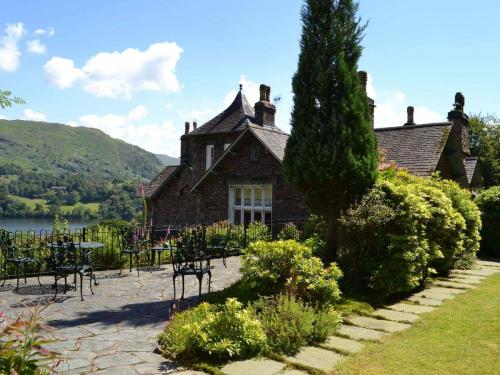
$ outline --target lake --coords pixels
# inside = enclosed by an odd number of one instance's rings
[[[51,230],[53,225],[53,219],[43,218],[0,218],[0,228],[9,231],[14,232],[18,230],[23,231],[34,230],[38,232],[42,230]],[[86,227],[92,225],[96,223],[96,221],[87,221],[69,220],[69,228],[72,230],[77,228],[81,228]]]

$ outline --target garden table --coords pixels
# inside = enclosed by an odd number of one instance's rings
[[[172,251],[172,249],[176,246],[173,246],[169,244],[159,244],[150,248],[152,257],[151,260],[151,267],[154,267],[155,258],[156,256],[154,255],[158,254],[158,269],[160,268],[161,264],[161,256],[162,252],[168,251]]]

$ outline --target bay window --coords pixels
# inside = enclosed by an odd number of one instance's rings
[[[268,223],[271,223],[272,213],[272,185],[244,185],[238,186],[229,186],[229,220],[235,224],[248,224],[257,221]]]

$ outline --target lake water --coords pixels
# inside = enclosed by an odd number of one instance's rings
[[[0,218],[0,228],[9,231],[14,232],[18,230],[24,231],[33,230],[37,232],[44,230],[51,230],[53,225],[53,219],[39,218]],[[81,228],[89,226],[96,223],[95,221],[87,221],[69,220],[69,228],[72,230],[77,228]]]

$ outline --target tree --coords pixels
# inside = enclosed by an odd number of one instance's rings
[[[22,98],[18,97],[12,97],[12,93],[10,91],[6,90],[0,90],[0,107],[3,109],[7,107],[11,107],[14,104],[25,104],[25,102]]]
[[[378,157],[375,136],[371,126],[367,96],[359,82],[357,66],[362,50],[360,45],[365,27],[357,16],[358,4],[352,0],[308,0],[301,11],[303,26],[298,68],[293,78],[294,104],[291,121],[292,131],[285,150],[284,171],[287,181],[302,193],[306,204],[312,212],[324,218],[327,224],[328,258],[334,259],[337,248],[337,221],[341,213],[365,193],[375,183]]]
[[[492,115],[483,116],[479,114],[471,116],[470,122],[471,128],[471,154],[478,157],[485,187],[500,185],[500,119]]]

